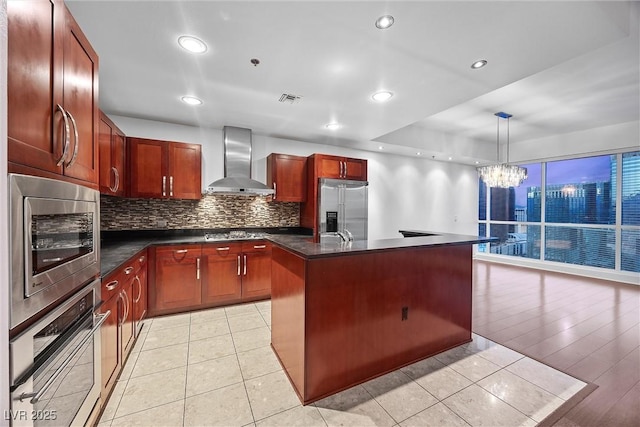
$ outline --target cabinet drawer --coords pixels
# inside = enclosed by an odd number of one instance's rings
[[[147,253],[146,249],[139,253],[134,257],[134,261],[133,263],[135,267],[135,272],[138,273],[143,270],[147,270],[147,264],[148,260]]]
[[[125,280],[126,280],[126,276],[124,274],[123,269],[118,269],[102,279],[101,284],[101,297],[102,301],[106,301],[115,295],[121,290]]]
[[[185,260],[195,257],[199,257],[201,252],[201,245],[176,245],[174,246],[166,246],[160,247],[156,249],[156,257],[164,259],[173,259],[174,262],[179,263]]]
[[[259,240],[257,241],[250,241],[242,242],[242,252],[271,252],[271,243],[267,241]]]
[[[237,243],[222,242],[218,243],[206,244],[202,246],[202,252],[203,256],[207,256],[211,258],[225,258],[231,256],[235,256],[240,253],[242,248],[242,243]]]

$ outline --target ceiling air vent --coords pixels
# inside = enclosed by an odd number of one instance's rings
[[[302,97],[297,95],[289,94],[283,93],[285,94],[282,94],[279,100],[279,102],[285,103],[286,102],[292,104],[296,103],[300,101]]]

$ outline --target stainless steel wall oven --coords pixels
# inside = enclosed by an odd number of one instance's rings
[[[9,178],[10,194],[11,252],[11,301],[10,324],[11,329],[36,316],[40,316],[97,276],[100,272],[99,253],[99,191],[78,185],[39,177],[11,174]]]
[[[99,398],[101,386],[100,375],[100,348],[101,342],[99,331],[101,325],[111,313],[95,314],[96,305],[99,301],[100,280],[96,279],[11,340],[9,345],[10,359],[10,376],[11,408],[4,412],[5,420],[9,420],[12,426],[68,426],[85,424]]]

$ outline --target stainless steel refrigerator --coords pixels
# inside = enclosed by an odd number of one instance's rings
[[[368,228],[368,182],[348,180],[321,178],[319,182],[318,201],[318,218],[320,243],[367,240]]]

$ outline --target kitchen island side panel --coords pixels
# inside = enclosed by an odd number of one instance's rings
[[[271,292],[271,345],[275,352],[301,401],[303,400],[305,381],[304,345],[305,341],[305,259],[274,245],[272,249],[271,280],[272,285]]]
[[[453,245],[415,248],[313,259],[307,261],[305,292],[306,311],[304,317],[306,323],[305,348],[305,386],[303,400],[306,404],[471,340],[471,308],[472,270],[471,245]],[[279,310],[274,305],[273,314]]]

